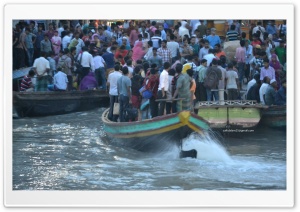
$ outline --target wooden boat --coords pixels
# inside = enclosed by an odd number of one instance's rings
[[[282,105],[284,106],[270,106],[266,109],[262,110],[262,115],[261,124],[274,128],[286,128],[286,105]]]
[[[266,108],[268,107],[263,105],[255,103],[257,101],[247,100],[234,100],[236,101],[224,100],[221,105],[218,101],[208,101],[198,102],[195,107],[195,109],[198,109],[198,115],[204,119],[209,123],[211,128],[216,129],[235,128],[239,128],[246,129],[255,127],[260,121],[261,117],[261,108]]]
[[[104,131],[120,145],[136,149],[140,151],[145,151],[149,152],[158,150],[163,151],[175,145],[180,145],[181,140],[189,134],[193,132],[198,132],[200,133],[204,130],[208,130],[209,126],[207,122],[203,119],[195,114],[188,111],[182,111],[178,113],[171,114],[157,117],[141,121],[129,122],[114,122],[108,119],[109,109],[107,109],[102,115],[102,121],[104,124]]]
[[[93,109],[99,107],[104,107],[109,105],[109,97],[106,91],[94,90],[88,90],[84,91],[80,91],[48,92],[13,92],[13,101],[14,111],[16,111],[19,117],[30,116],[42,116],[64,114],[73,112],[82,111]]]

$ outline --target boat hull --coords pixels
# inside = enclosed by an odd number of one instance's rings
[[[102,114],[102,120],[104,124],[104,130],[108,136],[112,138],[112,141],[141,151],[145,151],[149,152],[153,151],[169,149],[172,146],[176,146],[180,145],[181,140],[191,133],[194,132],[202,133],[203,130],[208,130],[209,126],[207,122],[195,114],[193,114],[188,111],[183,111],[179,113],[162,116],[147,120],[134,122],[113,122],[108,119],[108,109]]]
[[[262,115],[261,124],[262,124],[269,127],[275,128],[279,128],[286,129],[286,106],[270,106],[270,107],[262,111]]]
[[[109,98],[107,94],[103,91],[81,91],[59,92],[14,92],[13,94],[14,108],[19,116],[19,117],[32,116],[39,116],[56,115],[69,113],[73,112],[82,111],[93,109],[99,107],[104,107],[109,105]]]

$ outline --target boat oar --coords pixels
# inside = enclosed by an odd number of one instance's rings
[[[177,101],[184,100],[184,98],[173,98],[169,99],[158,99],[154,100],[157,102],[166,101]]]

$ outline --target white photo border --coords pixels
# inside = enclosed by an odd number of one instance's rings
[[[289,86],[287,94],[288,103],[287,108],[287,164],[286,190],[274,191],[13,191],[12,171],[12,163],[12,90],[12,80],[3,80],[4,93],[3,97],[8,102],[4,106],[4,177],[4,206],[9,207],[293,207],[294,203],[294,136],[294,59],[294,29],[295,25],[294,18],[294,6],[290,4],[203,4],[199,3],[150,4],[146,3],[140,4],[116,3],[82,4],[23,4],[5,4],[4,9],[4,71],[4,79],[11,79],[12,60],[12,45],[11,32],[13,20],[34,19],[50,20],[61,19],[71,20],[86,19],[108,20],[119,19],[127,19],[131,20],[142,19],[194,19],[217,20],[235,19],[252,20],[287,19],[287,61],[287,79]],[[116,14],[114,11],[116,7],[129,12]],[[173,11],[188,11],[179,15]],[[265,12],[272,9],[272,13]]]

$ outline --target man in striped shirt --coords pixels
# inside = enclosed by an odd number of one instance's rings
[[[238,40],[238,32],[234,29],[236,29],[236,27],[233,23],[230,27],[230,29],[226,34],[226,40],[229,41],[233,41]]]
[[[31,69],[28,74],[29,75],[25,75],[21,82],[21,84],[20,91],[25,92],[29,92],[34,91],[34,84],[32,82],[31,78],[34,77],[35,73],[33,69]]]

